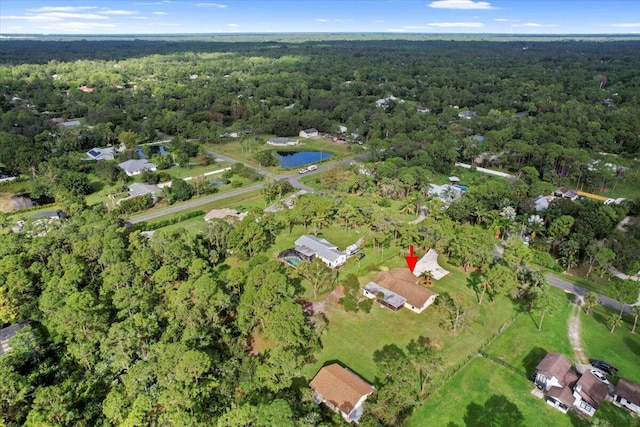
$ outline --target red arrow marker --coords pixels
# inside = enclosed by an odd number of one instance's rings
[[[418,260],[418,256],[414,256],[413,247],[411,244],[409,248],[411,254],[407,257],[404,257],[410,270],[412,274],[414,270]]]

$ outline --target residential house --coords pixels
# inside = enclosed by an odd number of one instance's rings
[[[150,193],[155,202],[156,195],[162,191],[158,186],[142,183],[134,183],[129,186],[129,196],[132,197],[142,196]]]
[[[115,157],[115,152],[114,148],[110,147],[104,148],[100,148],[94,147],[86,153],[88,157],[88,160],[113,160]]]
[[[346,262],[346,253],[337,250],[337,246],[332,244],[326,240],[310,235],[303,235],[295,241],[295,251],[301,254],[307,259],[318,257],[331,268],[338,267]]]
[[[234,223],[236,220],[240,221],[245,218],[248,214],[248,212],[241,213],[235,209],[223,208],[221,209],[214,209],[208,212],[204,217],[205,221],[209,221],[216,218],[221,219],[226,219],[224,218],[231,219]]]
[[[447,203],[451,202],[460,198],[462,193],[462,189],[458,187],[449,184],[439,185],[433,184],[429,184],[428,194],[432,195],[437,197],[444,202]]]
[[[57,219],[66,219],[69,217],[68,216],[64,211],[60,210],[56,210],[54,211],[47,211],[39,212],[31,216],[32,219],[52,219],[50,220]]]
[[[129,176],[133,176],[141,174],[144,170],[152,171],[156,171],[157,167],[155,164],[149,162],[145,159],[131,159],[117,165]]]
[[[548,404],[565,413],[572,407],[575,400],[573,395],[572,388],[578,380],[577,374],[572,367],[572,362],[562,355],[557,353],[548,353],[538,365],[534,374],[534,382],[538,388],[542,390],[545,395],[545,399]]]
[[[0,356],[1,356],[7,353],[11,350],[9,343],[10,339],[14,337],[18,331],[27,326],[28,326],[28,322],[23,322],[25,323],[20,323],[11,325],[7,327],[0,329]]]
[[[277,137],[273,138],[270,138],[267,144],[277,146],[290,146],[297,145],[299,144],[299,140],[293,138],[283,137]]]
[[[578,195],[577,191],[568,189],[568,188],[561,186],[563,187],[558,187],[558,188],[554,194],[556,196],[569,199],[573,201],[578,199],[579,195]]]
[[[640,415],[640,385],[633,382],[627,379],[621,378],[616,385],[613,395],[613,403],[618,406],[623,407],[633,412],[638,415]]]
[[[382,108],[387,109],[397,101],[399,99],[392,95],[389,95],[388,97],[376,100],[376,106]],[[398,101],[401,102],[403,101]]]
[[[466,119],[471,119],[475,117],[476,117],[476,113],[474,111],[468,110],[466,110],[459,113],[458,112],[458,117]]]
[[[395,268],[388,271],[382,271],[378,273],[374,279],[363,287],[363,292],[366,297],[372,299],[376,299],[383,305],[396,311],[404,307],[416,313],[420,313],[426,308],[434,302],[438,294],[418,284],[419,279],[407,268]]]
[[[537,212],[541,212],[546,211],[549,207],[549,200],[546,196],[540,195],[533,200],[534,205]]]
[[[480,142],[484,142],[485,138],[484,136],[479,134],[476,134],[471,138],[475,141]]]
[[[338,133],[343,134],[345,134],[347,131],[348,130],[346,126],[342,125],[338,125]]]
[[[78,120],[72,120],[68,121],[64,121],[58,124],[66,128],[69,128],[81,126],[81,122]]]
[[[460,182],[460,178],[456,176],[452,176],[448,178],[449,180],[450,185],[458,185]]]
[[[416,109],[417,112],[424,113],[430,113],[430,109],[425,106],[418,106]]]
[[[314,138],[319,136],[319,134],[318,130],[314,128],[313,128],[302,130],[299,132],[299,136],[303,138]]]
[[[604,401],[608,393],[608,386],[601,380],[596,377],[591,370],[587,370],[579,379],[575,385],[573,395],[575,399],[574,402],[574,407],[578,410],[589,416],[593,416],[595,412]]]
[[[350,423],[357,423],[363,413],[365,399],[374,392],[375,388],[351,371],[335,363],[320,369],[309,385],[313,392],[315,402],[319,404],[323,403],[333,410],[341,414],[344,420]]]

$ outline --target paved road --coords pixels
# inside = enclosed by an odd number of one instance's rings
[[[203,198],[186,202],[179,205],[169,206],[161,210],[143,215],[132,219],[128,220],[129,223],[134,224],[146,221],[191,208],[201,206],[211,202],[223,199],[259,189],[263,187],[268,183],[262,182],[250,186],[220,194],[204,197]]]
[[[169,206],[159,211],[153,212],[128,220],[128,223],[135,224],[178,212],[195,207],[201,206],[211,202],[223,199],[259,189],[267,185],[268,181],[263,182],[221,194],[217,194],[186,202],[179,205]],[[304,175],[296,173],[283,175],[274,175],[267,171],[262,170],[249,165],[244,165],[253,169],[257,172],[267,177],[277,180],[286,179],[296,188],[304,190],[308,192],[314,192],[314,189],[300,182],[300,178],[322,172],[335,166],[348,164],[351,160],[344,160],[327,163],[322,165],[315,170],[308,172]],[[221,159],[230,163],[238,163],[238,161],[229,157],[210,151],[206,151],[208,155]]]
[[[582,297],[591,291],[580,287],[550,274],[544,275],[548,278],[551,285],[564,290],[575,295]],[[598,294],[600,304],[607,307],[615,310],[619,313],[621,309],[621,304],[617,301],[611,298]],[[625,305],[624,312],[630,315],[633,314],[629,305]]]

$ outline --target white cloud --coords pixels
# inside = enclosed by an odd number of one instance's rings
[[[425,24],[429,27],[450,28],[480,28],[484,26],[484,24],[479,22],[437,22],[435,23],[431,23]]]
[[[511,20],[504,18],[495,18],[494,21],[499,22],[508,22]]]
[[[640,28],[640,22],[636,22],[638,23],[620,23],[612,24],[610,25],[614,27],[633,28]]]
[[[152,12],[152,14],[157,15],[166,15],[169,13],[162,11],[154,11],[156,12]]]
[[[118,25],[107,23],[85,22],[75,21],[70,22],[61,22],[53,23],[40,27],[48,30],[71,31],[77,31],[82,30],[82,31],[98,29],[114,28]]]
[[[199,7],[216,8],[226,8],[227,6],[227,5],[216,3],[196,3],[195,5]]]
[[[230,23],[226,25],[229,27],[239,27],[240,25],[236,23]]]
[[[46,6],[48,7],[43,7],[32,9],[27,9],[27,12],[36,13],[59,12],[75,12],[87,10],[93,10],[98,8],[95,6]]]
[[[328,20],[323,18],[318,18],[314,20],[317,22],[328,22]]]
[[[489,2],[484,1],[462,0],[437,0],[431,2],[428,6],[432,8],[451,9],[465,9],[469,10],[474,9],[495,9]]]
[[[87,14],[63,12],[48,12],[46,13],[40,13],[31,15],[11,16],[3,16],[2,19],[22,20],[34,22],[58,21],[62,21],[65,19],[76,19],[99,20],[110,19],[107,17],[102,15],[96,14]]]
[[[547,24],[535,23],[529,22],[531,23],[517,24],[512,24],[513,27],[530,27],[534,28],[545,27],[553,27],[557,25],[553,24]]]
[[[118,15],[122,16],[131,15],[135,15],[139,13],[140,12],[129,10],[121,10],[105,9],[101,9],[101,10],[97,12],[101,14],[112,15]]]

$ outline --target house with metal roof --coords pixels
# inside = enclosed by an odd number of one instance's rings
[[[86,153],[89,160],[113,160],[115,157],[115,152],[114,148],[110,147],[104,148],[100,148],[94,147]]]
[[[334,268],[346,263],[346,254],[343,252],[338,250],[336,245],[334,245],[326,240],[312,235],[301,235],[295,242],[295,250],[303,255],[307,258],[313,256],[320,258],[324,262],[331,268]]]
[[[141,174],[144,170],[152,171],[156,171],[158,166],[144,159],[131,159],[117,165],[129,176],[133,176]]]

